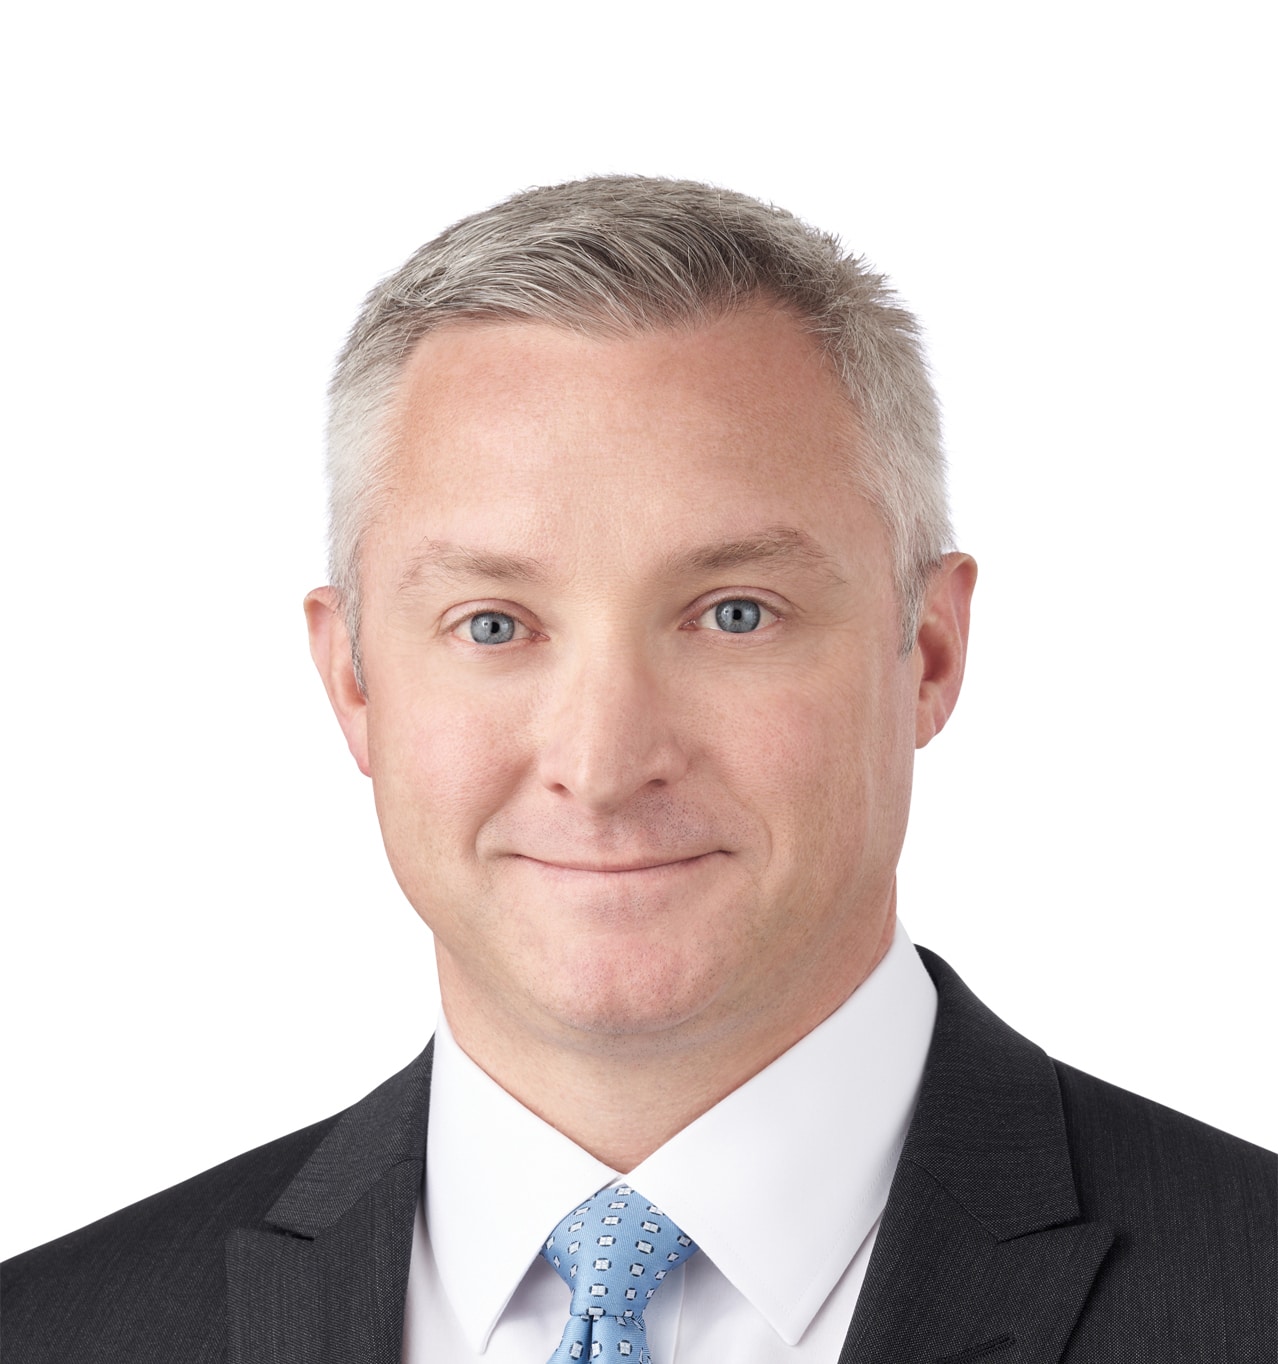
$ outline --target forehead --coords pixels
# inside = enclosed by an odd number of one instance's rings
[[[788,312],[760,306],[699,326],[599,338],[540,323],[452,323],[422,339],[406,366],[397,402],[388,533],[406,546],[415,536],[470,544],[527,540],[566,551],[583,538],[637,551],[642,539],[667,558],[673,545],[753,533],[760,526],[790,525],[819,539],[832,502],[852,496],[848,470],[856,448],[856,415],[828,359]]]
[[[423,337],[407,362],[399,389],[397,414],[401,435],[428,434],[444,425],[482,428],[488,416],[504,421],[524,417],[540,425],[588,404],[597,420],[601,408],[612,405],[632,425],[644,408],[656,420],[697,416],[735,431],[770,413],[787,420],[801,406],[814,420],[809,425],[834,424],[844,436],[855,415],[829,360],[788,310],[763,304],[740,309],[700,325],[601,336],[541,322],[465,320],[447,324]]]

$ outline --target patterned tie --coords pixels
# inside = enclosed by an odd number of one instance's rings
[[[604,1188],[564,1218],[554,1229],[540,1251],[572,1291],[571,1314],[560,1343],[548,1364],[571,1364],[575,1361],[630,1359],[635,1364],[652,1364],[645,1340],[644,1309],[669,1272],[699,1250],[671,1219],[626,1185],[613,1188]]]

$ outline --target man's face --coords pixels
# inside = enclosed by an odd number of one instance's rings
[[[362,652],[367,699],[356,693],[339,646],[327,665],[330,689],[356,760],[372,778],[386,849],[404,893],[435,933],[445,1007],[459,1037],[476,1026],[586,1049],[642,1036],[663,1047],[753,1029],[799,1036],[838,1005],[875,961],[892,920],[894,871],[906,824],[914,747],[941,724],[921,698],[935,669],[923,649],[903,658],[887,537],[873,508],[853,490],[845,469],[856,453],[850,407],[817,348],[784,313],[759,307],[699,329],[599,340],[536,324],[454,324],[426,338],[405,371],[390,508],[371,533],[363,562]],[[313,603],[312,629],[340,632],[336,613]]]

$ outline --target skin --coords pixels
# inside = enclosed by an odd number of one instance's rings
[[[856,419],[829,366],[787,313],[760,305],[699,328],[603,340],[533,323],[456,323],[426,337],[408,362],[399,396],[393,497],[364,547],[361,643],[365,691],[356,684],[339,598],[325,587],[306,598],[313,655],[354,758],[372,781],[387,853],[405,894],[435,935],[443,1007],[460,1046],[507,1091],[601,1160],[623,1173],[812,1029],[846,999],[886,952],[895,922],[895,870],[907,821],[914,751],[941,730],[960,691],[975,563],[952,553],[932,576],[915,648],[903,656],[886,531],[845,473],[856,452]],[[756,630],[728,632],[713,608],[730,600],[736,608]],[[471,620],[489,626],[497,642],[475,643]]]

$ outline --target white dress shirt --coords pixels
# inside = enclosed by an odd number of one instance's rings
[[[559,1342],[568,1314],[570,1291],[538,1253],[545,1236],[570,1209],[607,1184],[626,1182],[664,1210],[702,1249],[667,1281],[644,1313],[655,1364],[776,1364],[835,1364],[848,1328],[920,1085],[936,1012],[936,989],[899,925],[892,946],[876,969],[837,1011],[775,1061],[669,1140],[623,1179],[508,1095],[460,1050],[442,1017],[436,1034],[424,1187],[414,1231],[404,1323],[403,1364],[545,1364]]]

